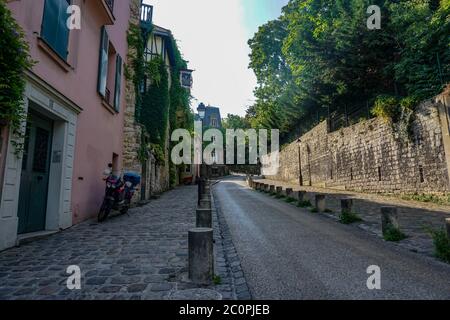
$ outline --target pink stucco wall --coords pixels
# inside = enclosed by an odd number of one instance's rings
[[[79,5],[82,13],[81,30],[72,30],[69,39],[69,55],[67,60],[70,65],[69,70],[65,70],[39,46],[38,39],[41,27],[44,5],[44,0],[22,0],[13,1],[8,4],[19,23],[25,31],[29,43],[32,58],[38,62],[33,68],[33,72],[84,110],[78,116],[72,189],[72,201],[73,223],[77,223],[95,215],[100,207],[104,191],[103,171],[112,160],[114,154],[118,154],[118,164],[121,169],[122,162],[123,129],[125,102],[125,79],[122,73],[121,106],[120,113],[116,114],[107,109],[102,103],[101,97],[97,92],[97,87],[101,26],[107,23],[107,17],[101,4],[101,0],[76,0],[73,4]],[[116,0],[114,6],[115,23],[106,27],[112,44],[125,63],[127,56],[127,33],[130,11],[130,0]]]

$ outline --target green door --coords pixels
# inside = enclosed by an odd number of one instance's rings
[[[21,234],[45,230],[48,189],[51,146],[51,142],[53,127],[52,121],[34,113],[30,112],[28,116],[23,158],[18,211],[19,223],[18,233]]]

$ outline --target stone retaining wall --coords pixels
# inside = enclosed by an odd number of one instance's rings
[[[327,121],[321,123],[300,138],[301,142],[293,142],[280,152],[280,168],[277,175],[267,178],[299,184],[300,177],[299,164],[301,158],[301,171],[304,185],[308,185],[369,192],[391,192],[395,193],[434,192],[445,192],[449,191],[448,159],[446,159],[446,148],[448,155],[450,146],[446,145],[448,137],[448,125],[446,108],[443,103],[448,102],[449,89],[442,95],[422,103],[417,107],[416,116],[412,126],[412,133],[409,138],[401,135],[386,120],[379,118],[362,121],[354,125],[332,132],[328,132]]]

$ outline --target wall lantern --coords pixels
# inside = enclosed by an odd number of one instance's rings
[[[186,69],[184,69],[180,71],[180,79],[181,87],[188,89],[191,89],[193,84],[193,81],[192,74],[194,70]]]

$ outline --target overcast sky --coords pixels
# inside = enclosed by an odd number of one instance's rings
[[[154,6],[153,22],[160,26],[171,30],[185,59],[189,61],[189,68],[194,69],[194,83],[192,93],[196,100],[192,101],[194,109],[201,102],[220,107],[223,118],[229,113],[244,115],[246,108],[254,101],[253,90],[256,84],[256,79],[252,70],[248,69],[250,51],[247,42],[257,30],[259,25],[280,15],[282,6],[286,4],[289,0],[145,0],[143,1]]]

